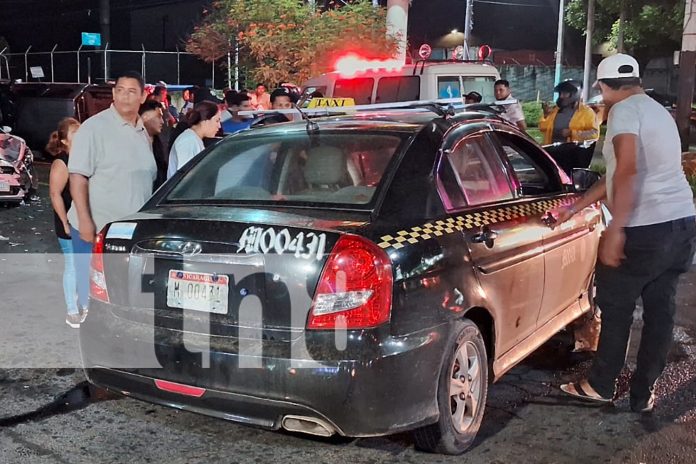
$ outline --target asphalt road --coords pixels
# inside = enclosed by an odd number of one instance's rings
[[[4,321],[0,328],[0,464],[89,463],[319,463],[580,463],[696,463],[696,266],[679,287],[679,311],[674,345],[667,369],[657,387],[657,409],[653,415],[642,416],[629,412],[626,394],[628,369],[620,383],[620,396],[615,406],[591,407],[563,397],[557,388],[561,382],[582,377],[590,361],[567,354],[567,336],[559,335],[492,387],[482,430],[474,447],[461,457],[431,455],[415,451],[410,434],[366,439],[314,439],[299,435],[266,431],[126,399],[90,395],[78,366],[77,332],[64,325],[61,281],[62,261],[54,234],[46,186],[42,184],[39,203],[0,210],[0,310]],[[640,325],[636,322],[628,368],[633,364]],[[39,169],[43,183],[47,178],[46,166]]]

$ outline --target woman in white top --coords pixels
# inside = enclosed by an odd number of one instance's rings
[[[167,174],[167,178],[171,178],[179,169],[204,149],[203,139],[214,137],[220,128],[221,122],[221,117],[219,109],[217,105],[208,101],[204,101],[195,105],[193,109],[187,113],[186,118],[190,127],[183,132],[176,138],[169,155],[169,161]]]

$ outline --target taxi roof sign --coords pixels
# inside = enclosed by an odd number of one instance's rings
[[[308,108],[335,108],[350,107],[355,106],[355,102],[353,98],[312,98],[309,103]]]

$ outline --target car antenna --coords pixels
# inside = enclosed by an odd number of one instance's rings
[[[319,125],[315,122],[310,119],[307,114],[302,111],[297,104],[293,104],[294,108],[295,109],[299,112],[303,120],[306,120],[307,123],[306,128],[307,132],[311,134],[319,131]]]

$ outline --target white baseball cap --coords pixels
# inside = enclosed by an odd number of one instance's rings
[[[638,62],[630,55],[620,53],[607,57],[601,61],[597,69],[597,81],[604,79],[633,78],[639,78],[640,76]]]

